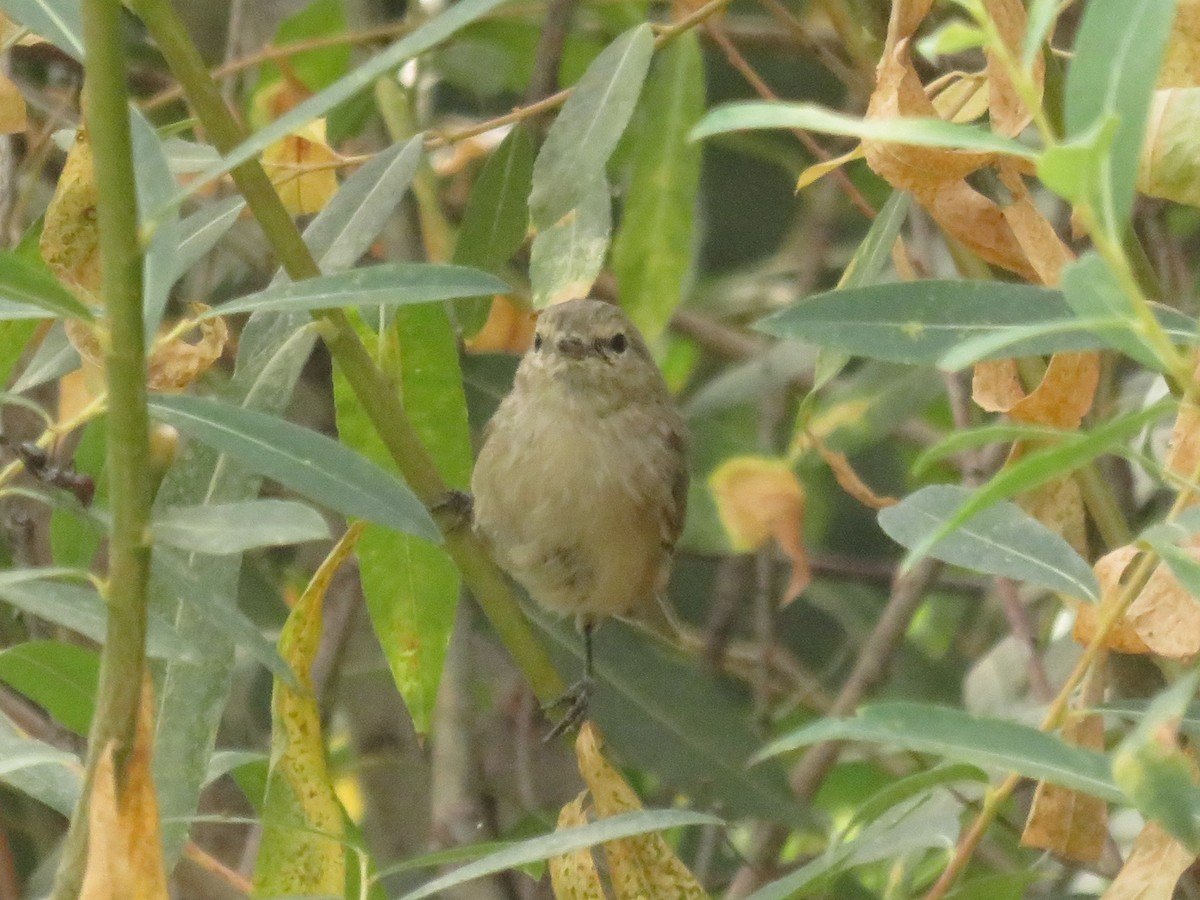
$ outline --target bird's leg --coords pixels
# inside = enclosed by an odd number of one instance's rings
[[[432,503],[429,509],[431,514],[442,528],[447,532],[453,531],[472,524],[473,516],[474,498],[469,492],[450,489],[446,491]]]
[[[550,710],[562,706],[568,707],[561,720],[552,727],[543,740],[549,742],[568,731],[578,727],[585,719],[594,686],[593,653],[592,636],[595,624],[591,619],[581,617],[579,623],[584,645],[584,676],[561,696],[546,706],[543,710]]]

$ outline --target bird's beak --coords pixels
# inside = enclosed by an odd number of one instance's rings
[[[557,343],[557,350],[564,355],[573,359],[582,359],[587,355],[590,349],[589,345],[577,338],[561,338]]]

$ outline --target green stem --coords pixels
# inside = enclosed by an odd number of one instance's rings
[[[446,485],[406,416],[394,386],[378,368],[341,310],[326,310],[314,314],[329,351],[410,487],[430,507],[446,496]],[[500,638],[539,698],[547,702],[562,694],[563,685],[546,652],[534,636],[508,584],[479,542],[467,529],[449,527],[445,547]],[[245,135],[224,104],[218,88],[168,0],[131,0],[131,6],[144,22],[186,94],[192,108],[218,150],[225,154],[241,143]],[[259,162],[252,159],[234,169],[231,174],[290,277],[299,280],[320,274],[318,265]]]
[[[120,0],[85,0],[83,7],[88,131],[94,156],[98,196],[97,222],[102,270],[101,294],[106,305],[109,333],[105,361],[109,401],[107,440],[107,466],[112,519],[108,561],[106,640],[102,651],[96,707],[89,736],[85,787],[71,822],[51,897],[66,900],[77,896],[87,856],[87,808],[95,767],[102,752],[111,745],[115,752],[118,793],[124,788],[125,764],[132,747],[143,681],[150,548],[148,529],[152,493],[144,474],[149,467],[148,422],[142,308],[142,260],[135,202],[135,184],[125,76]]]

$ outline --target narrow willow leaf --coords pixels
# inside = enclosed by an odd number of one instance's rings
[[[930,118],[863,119],[835,112],[816,105],[757,101],[724,104],[710,111],[691,132],[693,140],[730,132],[766,129],[801,129],[911,145],[996,152],[1034,160],[1038,154],[1032,148],[975,126],[961,125]]]
[[[4,11],[10,16],[35,33],[45,38],[61,50],[82,63],[84,54],[82,10],[80,0],[5,0]]]
[[[0,600],[28,613],[58,624],[101,643],[104,639],[107,626],[107,606],[93,587],[39,579],[15,581],[0,580]],[[158,616],[151,612],[149,619],[146,651],[147,655],[158,658],[182,658],[194,655],[196,651],[181,640],[175,630]]]
[[[194,562],[197,557],[186,557],[181,552],[159,547],[153,556],[152,581],[160,595],[169,596],[199,616],[220,634],[221,638],[232,646],[241,646],[252,657],[278,677],[291,682],[292,672],[279,656],[273,643],[265,637],[259,627],[244,614],[229,595],[198,575]]]
[[[94,320],[92,313],[45,268],[11,251],[0,251],[0,319],[67,317],[89,322]]]
[[[1164,401],[1138,412],[1115,418],[1088,432],[1078,434],[1055,445],[1030,452],[1002,470],[985,485],[970,492],[937,529],[915,540],[902,565],[906,568],[929,553],[930,549],[977,514],[1000,501],[1070,473],[1132,437],[1146,425],[1168,413],[1174,407],[1170,401]]]
[[[806,746],[830,740],[849,740],[879,743],[960,761],[988,769],[1014,772],[1117,802],[1126,799],[1112,779],[1107,755],[1067,744],[1055,736],[1015,722],[973,716],[961,710],[904,702],[866,705],[854,718],[817,720],[771,742],[756,755],[756,762]]]
[[[750,895],[746,900],[783,900],[818,891],[829,884],[830,879],[853,867],[884,860],[895,861],[915,851],[952,846],[958,841],[958,800],[944,790],[903,801],[863,827],[852,839],[836,842],[815,859],[781,879],[767,885]]]
[[[187,190],[171,200],[172,206],[181,203],[186,197],[255,156],[272,143],[294,132],[360,93],[370,89],[377,79],[393,72],[404,63],[448,39],[465,26],[491,12],[507,0],[462,0],[453,4],[327,88],[297,105],[284,115],[258,130],[216,164],[207,168],[188,186]]]
[[[273,287],[229,302],[208,311],[202,318],[258,311],[307,311],[356,305],[391,306],[430,302],[511,290],[508,285],[492,275],[462,266],[418,263],[395,263],[360,268]]]
[[[379,235],[412,182],[422,157],[424,135],[418,134],[405,144],[398,144],[381,151],[345,181],[331,201],[313,220],[305,231],[304,240],[318,260],[322,273],[329,275],[350,268],[362,257]]]
[[[1111,343],[1104,332],[1108,329],[1129,330],[1131,323],[1121,318],[1106,323],[1105,329],[1077,320],[1060,291],[1031,285],[986,281],[954,281],[926,280],[839,290],[807,298],[759,321],[755,327],[766,333],[843,350],[852,354],[910,364],[956,366],[964,365],[963,346],[972,340],[996,340],[997,346],[972,352],[971,358],[999,358],[1045,354],[1065,350],[1103,349]],[[1197,342],[1195,321],[1179,312],[1156,306],[1154,312],[1172,340],[1182,343]]]
[[[371,622],[418,734],[428,734],[457,605],[461,576],[443,549],[392,530],[372,526],[366,529],[357,547],[360,574]],[[413,428],[439,464],[439,470],[450,487],[468,489],[472,460],[470,436],[455,334],[445,310],[437,305],[398,310],[390,325],[375,332],[362,326],[360,336],[401,392]],[[385,461],[389,456],[339,369],[335,369],[334,389],[339,434],[345,443],[373,460]]]
[[[1067,71],[1064,111],[1065,130],[1068,138],[1079,134],[1105,115],[1115,115],[1118,121],[1098,208],[1111,234],[1118,236],[1127,226],[1132,204],[1139,158],[1151,96],[1175,13],[1176,0],[1092,0],[1086,7],[1076,35],[1073,57]]]
[[[1121,743],[1113,754],[1112,769],[1116,782],[1142,813],[1158,822],[1193,853],[1200,852],[1200,792],[1193,782],[1191,758],[1171,737],[1200,684],[1200,673],[1191,672],[1154,698],[1136,728]]]
[[[152,334],[156,329],[175,283],[210,251],[235,223],[245,206],[245,202],[241,197],[235,196],[205,206],[199,211],[179,222],[172,229],[161,229],[157,231],[145,258],[145,276],[144,297],[147,334]]]
[[[77,757],[23,734],[4,714],[0,712],[0,760],[29,760],[33,757],[41,757],[43,761],[28,765],[12,765],[5,774],[0,775],[0,782],[35,799],[68,818],[73,812],[81,790],[83,778],[83,766]]]
[[[539,230],[548,229],[577,207],[592,201],[593,183],[602,177],[607,162],[625,129],[634,110],[654,49],[653,31],[648,24],[641,24],[617,38],[596,58],[576,85],[548,132],[535,161],[529,205],[533,223]]]
[[[271,643],[236,608],[241,567],[239,558],[193,555],[187,560],[186,577],[151,578],[153,607],[169,615],[188,646],[202,647],[204,652],[186,661],[170,660],[162,680],[155,746],[155,777],[163,819],[162,834],[165,859],[176,860],[182,851],[219,728],[226,708],[236,646],[241,643],[282,677],[287,670]],[[231,394],[251,409],[281,414],[316,340],[305,313],[251,316],[241,334]],[[156,507],[252,499],[259,492],[260,478],[223,458],[213,449],[195,442],[186,445],[157,493]],[[170,554],[161,550],[153,555],[157,570],[167,562]],[[314,253],[321,254],[329,245],[314,241]],[[344,209],[343,223],[353,218],[353,210]],[[191,584],[203,586],[203,591],[190,589]],[[329,233],[329,241],[339,232],[336,228]]]
[[[658,339],[681,301],[692,258],[697,194],[700,176],[700,147],[687,140],[688,133],[703,112],[705,93],[704,76],[698,37],[689,31],[660,52],[646,84],[634,130],[633,171],[627,191],[623,217],[613,245],[613,266],[619,285],[622,305],[648,342]]]
[[[271,499],[167,508],[155,512],[151,525],[154,540],[191,552],[221,555],[242,552],[251,548],[285,545],[329,538],[329,528],[323,517],[312,508],[302,503]]]
[[[89,648],[47,640],[28,642],[0,651],[0,681],[41,706],[59,723],[77,734],[86,735],[92,719],[99,668],[99,654]]]
[[[345,515],[360,517],[439,543],[442,535],[422,504],[401,481],[329,437],[272,416],[207,398],[184,396],[155,396],[149,403],[152,416],[227,454],[248,470],[262,474]]]
[[[15,393],[22,393],[32,388],[56,379],[79,368],[81,361],[78,353],[70,343],[61,322],[56,322],[51,327],[11,389]]]
[[[1138,318],[1132,301],[1117,281],[1115,274],[1097,253],[1090,251],[1067,266],[1062,273],[1061,283],[1065,301],[1081,319],[1096,318],[1112,318],[1129,322],[1132,327],[1127,331],[1114,330],[1106,335],[1113,346],[1154,371],[1167,371],[1170,361],[1160,359],[1155,349],[1141,333],[1136,325]]]
[[[558,222],[537,234],[532,245],[530,267],[534,306],[539,309],[560,301],[587,296],[601,269],[607,252],[611,230],[611,199],[607,182],[602,176],[595,180],[580,205]]]
[[[929,556],[976,571],[1000,576],[1062,592],[1078,599],[1099,600],[1099,585],[1091,566],[1061,537],[1012,503],[998,503],[978,513],[927,551]],[[938,485],[924,488],[905,498],[901,503],[881,510],[877,516],[881,528],[901,546],[914,547],[943,526],[971,496],[972,490],[950,485]]]
[[[724,826],[722,819],[706,814],[683,810],[646,810],[610,816],[589,824],[525,840],[460,868],[402,896],[398,900],[417,900],[438,895],[449,889],[481,877],[610,841],[675,827],[695,825]]]
[[[505,138],[488,159],[473,186],[455,244],[453,262],[495,273],[500,272],[525,240],[529,222],[527,201],[531,188],[535,152],[533,142],[526,129],[518,125]],[[467,336],[477,333],[486,320],[491,300],[490,295],[462,300],[455,306],[460,326]]]

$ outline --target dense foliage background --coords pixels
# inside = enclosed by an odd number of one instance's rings
[[[1194,374],[1195,129],[1200,3],[1163,0],[767,0],[660,5],[614,0],[178,4],[157,0],[0,0],[0,369],[5,380],[0,435],[0,897],[600,897],[1190,897],[1199,895],[1200,797],[1191,740],[1200,645],[1200,388]],[[692,491],[665,615],[605,624],[596,635],[599,690],[579,742],[542,743],[548,703],[578,671],[582,650],[573,627],[525,604],[441,500],[469,483],[473,449],[530,339],[534,309],[582,294],[619,301],[649,341],[691,429]]]

